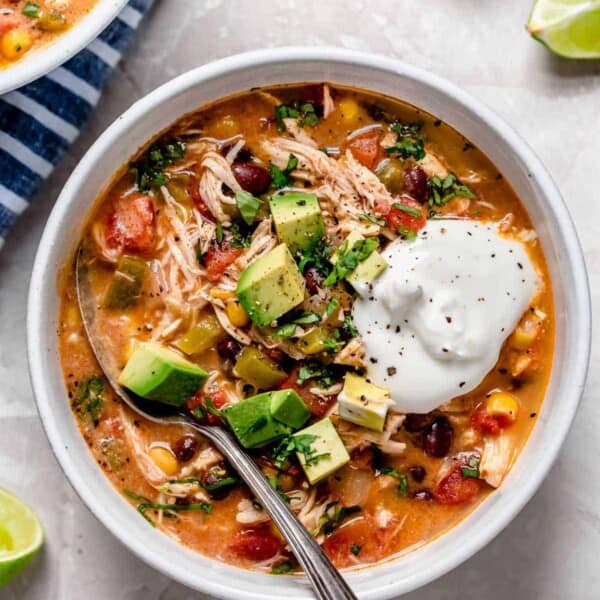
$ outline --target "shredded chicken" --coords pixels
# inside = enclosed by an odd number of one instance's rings
[[[494,487],[499,487],[514,458],[516,451],[513,438],[504,432],[496,436],[487,436],[484,440],[484,446],[479,467],[481,477],[489,484]]]
[[[337,420],[337,429],[344,444],[349,452],[368,447],[372,444],[376,445],[383,453],[395,456],[404,454],[406,447],[405,443],[393,440],[392,438],[398,431],[405,419],[405,415],[396,413],[390,413],[386,421],[384,431],[380,433],[361,427],[341,419]]]

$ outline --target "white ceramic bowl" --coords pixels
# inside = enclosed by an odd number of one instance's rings
[[[61,36],[54,42],[28,53],[13,65],[0,71],[0,95],[22,86],[44,75],[64,63],[98,36],[102,31],[117,15],[128,0],[99,0],[90,13]]]
[[[548,172],[514,131],[483,105],[449,82],[394,60],[342,50],[287,48],[237,55],[193,70],[162,86],[132,106],[93,145],[67,182],[46,226],[35,261],[29,296],[28,333],[30,370],[41,419],[57,457],[68,478],[88,507],[128,548],[152,566],[188,586],[220,597],[241,600],[295,599],[312,597],[303,578],[276,577],[248,572],[207,559],[180,546],[142,520],[100,472],[77,429],[66,395],[59,363],[56,332],[58,319],[57,270],[71,259],[81,227],[98,192],[107,185],[113,173],[152,136],[184,114],[214,99],[259,85],[324,80],[362,87],[398,97],[429,111],[458,129],[484,151],[508,178],[527,207],[541,239],[549,265],[556,302],[556,345],[553,370],[546,398],[533,433],[503,485],[461,523],[437,539],[394,560],[349,575],[350,582],[361,598],[378,599],[391,598],[430,582],[470,557],[501,531],[533,495],[553,463],[573,419],[584,384],[589,354],[591,316],[587,279],[583,258],[569,214]]]

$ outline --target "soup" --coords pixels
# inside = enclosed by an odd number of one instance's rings
[[[324,84],[257,89],[217,102],[184,117],[139,152],[99,197],[80,240],[107,345],[121,369],[120,383],[145,400],[185,411],[200,422],[229,427],[338,567],[369,565],[423,544],[457,523],[501,484],[535,424],[551,369],[554,328],[552,291],[542,251],[527,213],[507,181],[476,147],[448,125],[410,105],[365,91]],[[69,401],[90,451],[115,487],[150,524],[195,551],[232,565],[279,574],[297,569],[291,552],[259,503],[215,448],[193,431],[145,422],[120,403],[104,380],[87,341],[76,302],[72,264],[61,275],[60,347]]]
[[[98,0],[39,0],[35,2],[23,0],[0,0],[0,69],[9,66],[27,54],[52,42],[90,12]]]

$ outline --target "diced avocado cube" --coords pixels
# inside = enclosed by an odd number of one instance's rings
[[[276,389],[286,376],[285,371],[281,370],[276,363],[257,348],[252,346],[246,346],[241,352],[234,366],[234,374],[261,390]]]
[[[371,283],[388,267],[387,263],[376,249],[367,257],[367,259],[361,262],[346,278],[359,293],[362,293],[364,284]],[[345,241],[347,244],[347,250],[352,249],[358,240],[366,239],[360,233],[353,231],[348,236]],[[340,259],[336,252],[331,257],[331,262],[335,264]]]
[[[271,398],[271,415],[277,420],[297,430],[304,425],[308,419],[310,415],[306,405],[295,390],[290,389],[281,390],[270,392]]]
[[[298,192],[300,193],[290,193],[274,196],[268,201],[279,240],[287,245],[292,254],[312,247],[325,235],[325,228],[319,203],[317,197],[313,194]]]
[[[326,418],[294,434],[295,437],[305,435],[314,436],[314,440],[310,444],[310,454],[307,460],[305,453],[297,452],[298,459],[309,481],[313,485],[324,479],[351,460],[345,447],[330,419]]]
[[[257,259],[245,268],[240,277],[236,292],[238,299],[254,323],[261,327],[269,324],[302,302],[304,298],[305,288],[305,281],[286,245],[281,244]]]
[[[271,413],[271,395],[267,393],[262,393],[243,400],[224,409],[223,413],[226,420],[240,442],[246,448],[259,447],[290,434],[293,430],[288,426],[274,419]]]
[[[148,267],[145,261],[138,258],[124,255],[119,259],[115,273],[110,283],[107,291],[104,297],[103,306],[112,309],[122,309],[132,306],[136,301],[139,296]]]
[[[187,399],[194,395],[203,384],[208,375],[202,368],[184,358],[174,351],[159,344],[151,342],[141,343],[137,346],[119,377],[119,383],[139,396],[146,399],[156,401],[175,406],[182,406]]]
[[[346,373],[343,389],[338,396],[338,411],[341,418],[361,426],[381,432],[383,431],[388,410],[393,404],[388,390],[369,383],[366,379],[352,373]]]
[[[188,355],[196,354],[204,351],[214,346],[215,342],[223,335],[223,330],[218,320],[214,314],[209,314],[203,318],[199,323],[191,328],[176,342],[176,346]]]

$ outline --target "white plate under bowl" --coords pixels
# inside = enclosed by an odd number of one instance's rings
[[[19,60],[10,66],[0,70],[0,95],[22,86],[48,73],[68,60],[98,36],[103,30],[119,13],[128,0],[99,0],[89,13],[66,32],[60,36],[53,42],[26,54]]]
[[[31,376],[40,416],[56,455],[68,479],[97,518],[135,554],[160,571],[197,590],[233,600],[306,599],[312,597],[305,579],[254,573],[216,562],[190,551],[146,524],[100,471],[77,428],[67,400],[59,359],[57,336],[59,299],[57,291],[57,271],[71,259],[91,204],[116,170],[149,139],[182,115],[216,99],[257,86],[294,82],[329,81],[369,89],[402,99],[427,110],[455,127],[488,155],[514,187],[530,213],[547,257],[556,302],[556,349],[549,388],[533,433],[501,488],[449,532],[397,559],[347,575],[351,584],[361,599],[387,599],[422,586],[460,564],[496,536],[531,498],[552,465],[574,417],[584,384],[589,355],[591,314],[585,265],[572,222],[553,180],[534,154],[506,123],[458,87],[438,77],[394,60],[345,50],[324,48],[281,48],[238,55],[195,69],[169,82],[136,103],[109,128],[88,151],[64,187],[45,228],[34,265],[28,307],[28,348]]]

